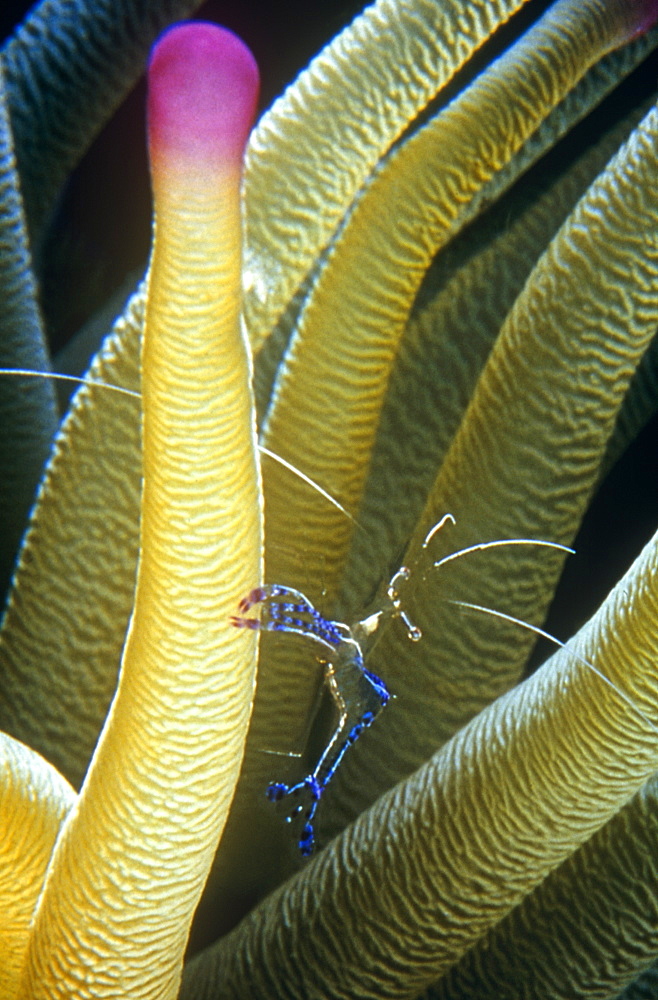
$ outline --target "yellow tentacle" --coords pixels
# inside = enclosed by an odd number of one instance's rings
[[[134,611],[125,648],[117,694],[75,809],[58,844],[37,916],[21,996],[29,1000],[78,997],[172,998],[176,996],[188,928],[229,809],[240,766],[255,680],[256,636],[233,630],[228,619],[241,595],[260,581],[261,511],[248,349],[240,330],[240,159],[254,107],[257,76],[251,55],[233,35],[210,25],[188,25],[169,32],[157,46],[151,63],[149,106],[151,158],[156,211],[142,367],[143,421],[143,482],[140,553]]]
[[[37,753],[4,733],[0,733],[0,913],[0,1000],[14,1000],[28,944],[29,928],[56,838],[66,817],[76,800],[75,792],[62,776]]]

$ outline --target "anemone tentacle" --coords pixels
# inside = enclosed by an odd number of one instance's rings
[[[56,839],[68,814],[76,802],[75,792],[55,768],[27,746],[4,734],[0,734],[0,773],[2,777],[0,792],[0,890],[3,919],[0,934],[0,952],[2,959],[0,970],[0,996],[8,1000],[16,995],[29,941],[29,930]]]
[[[239,634],[229,623],[235,592],[253,588],[261,576],[261,501],[248,347],[239,323],[241,224],[239,198],[242,156],[257,100],[258,74],[251,53],[233,34],[210,24],[192,24],[170,30],[155,47],[149,69],[149,137],[155,206],[155,223],[142,354],[143,470],[139,558],[134,605],[116,694],[77,803],[67,818],[49,869],[31,934],[20,997],[116,996],[117,984],[133,997],[176,997],[189,925],[229,809],[238,775],[255,686],[256,634]],[[172,894],[178,898],[175,907],[165,907]]]
[[[651,725],[643,724],[614,689],[597,690],[597,679],[588,667],[562,650],[530,678],[485,709],[408,779],[381,797],[300,873],[261,903],[237,929],[188,963],[180,999],[208,1000],[218,994],[233,998],[261,993],[303,998],[311,981],[317,996],[415,997],[458,960],[479,938],[601,826],[652,776],[657,763],[658,686],[654,665],[658,641],[657,592],[645,584],[658,570],[658,540],[655,536],[572,646],[588,660],[595,648],[602,669],[648,712]],[[401,881],[407,889],[403,897],[397,891]],[[367,921],[368,934],[358,933]]]

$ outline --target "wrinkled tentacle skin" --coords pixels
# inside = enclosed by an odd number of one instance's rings
[[[140,399],[107,390],[102,383],[140,390],[139,349],[144,317],[144,297],[140,290],[95,359],[89,376],[101,385],[85,386],[77,393],[55,441],[21,552],[0,634],[0,674],[2,681],[0,728],[44,755],[77,789],[81,785],[116,688],[118,668],[134,598],[134,583],[139,545],[139,512],[141,479]],[[48,600],[42,600],[42,580],[49,580]]]
[[[389,383],[358,520],[365,530],[353,534],[348,567],[342,583],[342,599],[351,607],[362,607],[384,578],[393,554],[402,552],[416,525],[432,482],[459,427],[481,371],[509,311],[540,256],[571,209],[654,102],[649,97],[584,151],[568,170],[556,175],[552,158],[534,168],[535,184],[530,188],[517,186],[442,253],[422,297],[422,304],[407,324]],[[658,377],[652,377],[650,361],[647,372],[640,376],[641,390],[622,404],[627,414],[608,449],[608,469],[654,412],[654,399],[658,398]],[[640,47],[637,42],[605,57],[608,86],[597,91],[600,100],[609,88],[613,65],[622,76],[631,57]],[[570,103],[586,84],[589,95],[592,72],[568,95]],[[564,128],[564,109],[560,106],[563,127],[551,139],[555,141]],[[404,493],[395,494],[398,483],[404,483]],[[602,74],[600,62],[595,67],[597,80]],[[413,406],[409,386],[414,385]],[[651,41],[644,35],[644,47]],[[468,262],[461,260],[468,250]]]
[[[143,482],[140,553],[134,611],[125,648],[117,694],[75,810],[58,844],[32,935],[21,997],[175,997],[190,922],[228,811],[240,765],[253,694],[257,645],[255,633],[240,633],[228,623],[237,596],[260,579],[261,509],[248,351],[239,327],[240,239],[239,191],[242,153],[255,106],[258,73],[250,53],[230,32],[201,23],[170,30],[155,48],[149,71],[149,137],[156,216],[142,361],[143,423]]]
[[[658,155],[658,112],[653,110],[589,189],[537,265],[504,324],[435,481],[406,559],[412,563],[423,542],[424,530],[445,507],[461,512],[453,537],[463,545],[462,524],[509,537],[516,535],[552,538],[567,544],[573,539],[597,479],[605,448],[629,381],[658,324],[658,254],[655,242],[637,238],[658,225],[658,200],[652,180]],[[406,711],[404,716],[392,714],[386,736],[400,747],[394,758],[384,753],[376,730],[357,765],[370,779],[355,792],[360,777],[352,760],[347,762],[336,785],[342,824],[374,800],[377,794],[414,769],[473,713],[517,681],[525,663],[524,636],[510,643],[488,623],[451,631],[452,612],[443,604],[432,605],[432,587],[427,587],[412,610],[424,632],[423,659],[419,664],[394,630],[384,636],[377,655],[390,666],[387,675]],[[538,624],[557,581],[559,562],[500,550],[489,565],[486,603]],[[474,559],[464,562],[448,582],[453,594],[477,594],[483,564]],[[509,583],[512,578],[524,581],[515,595]],[[519,399],[523,398],[523,420],[519,420]]]
[[[655,774],[622,810],[576,852],[546,878],[542,884],[488,934],[428,993],[426,1000],[451,1000],[455,997],[477,995],[480,1000],[493,1000],[502,996],[535,1000],[548,996],[558,999],[579,996],[588,998],[617,997],[628,984],[651,965],[658,950],[658,868],[654,852],[658,830],[658,778]],[[575,908],[569,886],[577,885],[588,906]],[[626,999],[656,996],[655,989],[641,992],[637,983],[636,990]]]
[[[297,876],[273,893],[231,933],[188,965],[180,1000],[247,996],[412,998],[429,986],[550,872],[610,819],[654,772],[658,761],[658,682],[656,678],[658,540],[655,536],[597,613],[572,643],[576,653],[591,661],[595,649],[600,667],[648,716],[644,723],[615,688],[603,685],[590,668],[563,649],[529,679],[486,708],[413,775],[381,798]]]
[[[75,792],[55,768],[27,746],[2,733],[0,737],[0,913],[0,999],[9,1000],[15,996],[28,942],[29,928],[56,838],[64,820],[76,800]]]
[[[245,315],[254,347],[261,345],[328,243],[361,188],[395,139],[496,28],[516,12],[528,0],[473,0],[466,12],[463,0],[377,0],[323,50],[261,120],[251,136],[246,162],[245,191],[250,208],[245,260]],[[286,212],[271,212],[272,204],[286,204]]]

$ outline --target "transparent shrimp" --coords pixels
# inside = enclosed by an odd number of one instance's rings
[[[324,618],[304,595],[294,589],[278,585],[268,585],[257,588],[239,603],[240,614],[230,620],[237,627],[296,633],[309,637],[324,648],[325,653],[320,659],[324,666],[324,681],[337,709],[338,719],[334,730],[314,769],[298,783],[291,785],[279,782],[271,783],[266,790],[267,799],[276,802],[290,796],[296,802],[286,818],[288,822],[303,814],[303,826],[299,842],[301,854],[308,857],[315,849],[314,818],[321,797],[349,748],[389,702],[391,696],[385,682],[364,665],[364,644],[379,626],[387,611],[390,616],[403,614],[396,605],[397,595],[394,590],[396,575],[389,585],[389,607],[350,626]],[[260,618],[245,617],[245,613],[258,604]]]
[[[384,605],[373,614],[350,625],[324,618],[301,592],[279,584],[265,585],[255,589],[239,603],[239,614],[230,620],[237,627],[300,634],[323,646],[326,653],[319,658],[324,668],[324,682],[335,705],[338,720],[332,734],[314,769],[296,784],[273,782],[266,790],[267,799],[276,803],[289,798],[295,803],[284,819],[289,823],[301,816],[302,828],[298,843],[302,856],[309,856],[316,847],[314,821],[320,800],[348,750],[388,704],[392,696],[385,682],[365,666],[365,658],[379,635],[384,624],[397,617],[404,623],[409,641],[419,642],[422,637],[421,631],[410,619],[402,605],[401,589],[412,576],[412,570],[402,565],[389,581]],[[533,539],[503,539],[471,546],[433,563],[434,568],[470,552],[507,544],[538,544],[570,552],[574,550],[560,544]],[[425,538],[417,565],[421,562],[423,553],[437,533],[446,524],[455,522],[451,514],[446,514],[430,530]],[[246,616],[253,607],[259,607],[259,618]]]

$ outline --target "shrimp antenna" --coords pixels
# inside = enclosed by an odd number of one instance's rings
[[[563,649],[581,663],[591,670],[623,700],[654,732],[658,733],[658,728],[627,694],[610,680],[599,668],[576,652],[571,646],[539,627],[500,611],[491,608],[460,600],[446,599],[448,603],[467,609],[490,615],[522,627],[548,640],[557,646]]]
[[[26,369],[0,368],[0,374],[9,374],[72,382],[79,385],[98,386],[136,398],[142,398],[139,392],[109,383],[98,380],[77,376]]]
[[[72,382],[80,385],[99,386],[137,399],[141,398],[141,393],[102,381],[78,376],[24,369],[0,368],[0,374],[9,374],[34,377]],[[278,463],[303,481],[335,507],[357,527],[361,527],[354,516],[337,500],[318,483],[291,463],[266,447],[259,444],[258,447],[261,454],[265,455]]]
[[[297,476],[334,506],[351,521],[359,527],[358,523],[351,513],[313,479],[304,473],[297,467],[266,447],[259,444],[258,446],[260,453],[272,459]]]
[[[434,567],[437,568],[465,555],[490,548],[514,545],[531,545],[542,546],[560,550],[571,554],[575,554],[575,550],[568,546],[562,544],[544,540],[531,538],[516,538],[512,539],[499,539],[475,544],[454,552],[434,562]],[[437,525],[430,533],[423,547],[425,547],[428,541],[438,528]]]
[[[412,576],[413,570],[403,564],[390,580],[387,591],[388,607],[375,613],[357,624],[364,636],[373,634],[384,618],[397,617],[401,619],[406,627],[408,636],[413,642],[422,639],[422,630],[413,623],[403,607],[399,591],[401,586]],[[563,551],[574,555],[575,549],[562,544],[535,538],[514,538],[510,539],[499,539],[475,544],[451,553],[433,563],[433,567],[437,568],[468,554],[490,548],[514,545],[538,545]],[[456,521],[452,513],[446,513],[429,530],[421,546],[421,554],[426,550],[437,533],[448,523],[455,525]],[[381,637],[382,633],[380,629],[369,648],[369,654]]]
[[[465,555],[490,548],[514,545],[537,545],[560,550],[575,555],[575,550],[568,546],[558,543],[541,539],[529,538],[513,538],[511,539],[497,539],[472,545],[451,553],[432,563],[435,569]],[[430,528],[424,540],[421,549],[425,550],[435,536],[447,523],[456,524],[456,520],[452,514],[446,512],[437,523]]]

